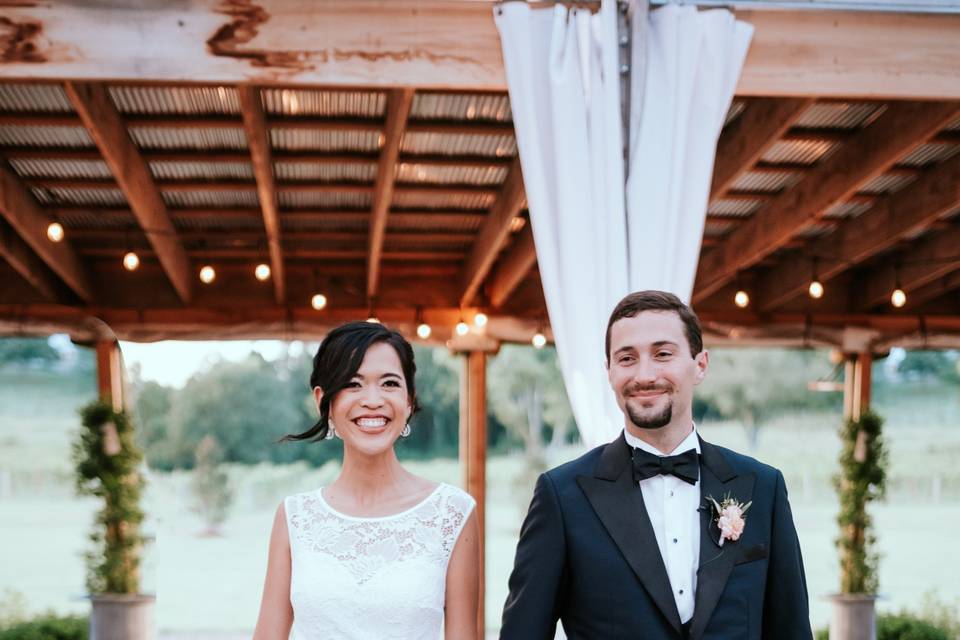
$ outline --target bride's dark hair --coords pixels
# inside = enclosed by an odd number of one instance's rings
[[[406,383],[407,392],[413,413],[419,410],[415,388],[415,377],[416,369],[413,350],[410,344],[401,334],[378,323],[368,322],[352,322],[333,329],[321,343],[314,358],[310,382],[311,389],[318,387],[324,392],[319,405],[320,416],[318,422],[305,432],[285,436],[282,440],[323,440],[327,435],[331,403],[339,392],[347,386],[358,371],[368,349],[375,343],[384,342],[393,347],[399,358]]]

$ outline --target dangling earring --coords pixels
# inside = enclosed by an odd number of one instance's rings
[[[328,430],[325,436],[326,440],[332,439],[337,436],[337,433],[332,419],[328,419]]]
[[[404,427],[399,436],[405,438],[410,436],[411,432],[411,427],[409,422],[407,422]]]

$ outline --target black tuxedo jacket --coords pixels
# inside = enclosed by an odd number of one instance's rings
[[[667,574],[638,484],[633,481],[630,449],[621,433],[620,438],[540,476],[521,532],[503,616],[500,640],[553,640],[558,618],[570,640],[682,640],[812,640],[805,578],[799,545],[782,474],[770,466],[701,440],[701,534],[694,616],[682,627]],[[706,497],[720,501],[729,496],[743,503],[751,502],[741,539],[718,545],[719,533]]]

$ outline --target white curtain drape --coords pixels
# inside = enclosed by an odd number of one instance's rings
[[[557,5],[550,9],[532,9],[526,2],[505,2],[494,9],[502,45],[512,110],[542,284],[565,384],[583,441],[590,447],[613,439],[623,423],[606,380],[604,347],[606,323],[614,305],[629,291],[644,288],[669,289],[687,300],[691,292],[704,221],[715,147],[752,32],[724,10],[700,12],[691,7],[666,6],[634,25],[634,47],[643,46],[647,61],[644,100],[632,101],[630,177],[625,197],[615,0],[603,0],[599,13]],[[645,32],[646,42],[635,40]]]

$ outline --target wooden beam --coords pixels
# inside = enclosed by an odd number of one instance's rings
[[[754,288],[756,304],[763,311],[770,311],[806,291],[813,269],[812,256],[823,256],[816,259],[817,276],[821,282],[825,283],[851,267],[893,247],[897,241],[931,225],[944,215],[960,206],[960,156],[955,156],[924,172],[917,181],[900,190],[881,199],[869,210],[854,219],[844,220],[831,235],[817,240],[813,247],[811,261],[792,259],[786,260],[763,276]]]
[[[927,303],[934,301],[948,294],[952,294],[958,289],[960,289],[960,270],[956,270],[948,274],[940,277],[925,285],[909,291],[907,301],[905,307],[909,309],[916,309],[921,307]]]
[[[388,216],[393,198],[396,167],[402,141],[413,101],[414,89],[393,89],[388,96],[386,111],[386,121],[383,147],[379,161],[373,199],[370,222],[366,292],[368,299],[373,300],[378,292],[381,260]]]
[[[871,394],[871,376],[872,356],[870,352],[847,354],[845,364],[844,391],[844,404],[843,415],[844,419],[859,420],[863,413],[869,410]]]
[[[0,163],[0,214],[19,236],[56,275],[60,277],[75,294],[86,302],[93,302],[93,294],[92,281],[85,267],[71,245],[68,238],[56,243],[49,240],[46,234],[47,227],[53,220],[40,208],[27,189],[23,187],[16,175],[6,167],[4,163]]]
[[[459,454],[462,471],[464,475],[464,486],[467,491],[476,501],[476,513],[480,534],[480,551],[479,572],[480,592],[478,615],[478,640],[484,639],[485,618],[484,609],[485,577],[484,564],[485,545],[486,448],[486,354],[482,351],[470,351],[465,353],[461,378],[460,409]]]
[[[257,188],[270,259],[271,273],[276,304],[285,305],[286,297],[286,280],[281,237],[282,233],[279,215],[271,149],[260,93],[256,87],[245,85],[237,88],[242,116]]]
[[[97,380],[98,394],[101,400],[111,405],[115,411],[122,411],[124,407],[124,393],[122,358],[118,342],[114,340],[97,340],[95,346],[97,369]]]
[[[366,249],[324,248],[319,249],[294,247],[285,249],[285,256],[289,259],[366,260],[368,253]],[[415,261],[436,262],[453,261],[462,262],[466,257],[465,251],[447,250],[437,251],[397,250],[383,251],[382,261]],[[259,249],[228,248],[224,249],[205,249],[189,253],[199,260],[232,259],[253,260],[263,255]],[[77,249],[80,255],[118,258],[118,249],[91,247]],[[138,252],[142,258],[156,255],[155,251],[147,249]]]
[[[479,233],[473,248],[467,261],[461,281],[463,292],[461,299],[461,306],[469,306],[472,302],[510,233],[513,220],[520,212],[525,199],[522,171],[518,156],[512,164],[496,202],[489,212],[487,219]]]
[[[814,98],[789,98],[785,99],[763,98],[748,99],[744,112],[730,125],[724,128],[718,142],[710,195],[711,200],[723,197],[741,175],[752,168],[765,152],[779,140],[783,134],[814,102]]]
[[[750,222],[735,230],[724,244],[712,250],[700,261],[693,298],[695,304],[707,298],[733,279],[739,271],[755,264],[787,243],[799,231],[818,220],[832,206],[849,198],[864,184],[890,167],[960,115],[958,103],[931,103],[903,102],[892,104],[872,123],[860,131],[846,144],[810,171],[792,188],[777,196],[753,215]]]
[[[528,222],[520,232],[490,278],[489,296],[492,307],[496,309],[501,307],[527,275],[537,262],[536,250],[531,226]]]
[[[167,275],[181,300],[188,303],[191,299],[193,279],[189,260],[178,237],[160,192],[155,183],[148,167],[124,127],[117,110],[103,86],[69,82],[64,85],[67,94],[110,169],[150,243],[157,253]]]
[[[66,302],[69,298],[65,289],[48,267],[36,254],[16,233],[4,220],[0,217],[0,258],[4,259],[39,293],[52,302]]]

